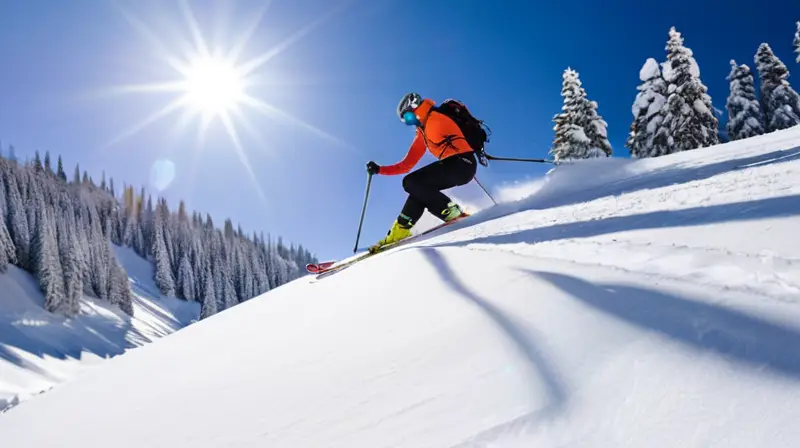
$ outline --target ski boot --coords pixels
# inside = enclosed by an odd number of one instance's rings
[[[411,226],[403,226],[396,220],[387,234],[387,236],[374,245],[369,248],[369,253],[377,253],[383,247],[389,244],[395,243],[411,236]]]
[[[450,202],[445,210],[441,211],[441,219],[445,222],[451,221],[455,219],[469,216],[469,214],[463,211],[460,206],[453,202]]]

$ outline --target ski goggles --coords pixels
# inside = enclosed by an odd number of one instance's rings
[[[403,113],[401,117],[403,122],[407,125],[418,125],[421,123],[420,122],[416,115],[411,111],[407,111]]]

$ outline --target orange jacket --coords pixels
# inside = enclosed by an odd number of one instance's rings
[[[386,175],[396,175],[408,173],[419,161],[425,153],[426,147],[439,160],[457,154],[473,152],[457,124],[448,117],[431,109],[435,104],[433,100],[424,99],[421,105],[414,111],[422,125],[417,128],[415,137],[405,157],[399,162],[393,165],[380,166],[379,174]]]

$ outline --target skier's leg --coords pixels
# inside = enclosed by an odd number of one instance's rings
[[[452,156],[424,167],[406,176],[403,180],[403,186],[406,192],[421,203],[433,214],[441,219],[446,220],[449,211],[455,206],[452,201],[442,190],[466,184],[474,178],[477,169],[476,160],[473,154]],[[422,217],[420,212],[416,219]]]
[[[410,228],[417,223],[423,214],[426,206],[417,198],[409,194],[397,219],[398,223],[402,226]]]
[[[386,237],[370,248],[370,252],[377,251],[382,246],[402,240],[411,235],[411,229],[420,219],[426,208],[444,221],[451,219],[461,213],[460,209],[441,190],[465,184],[472,180],[476,171],[476,161],[473,154],[466,156],[453,156],[426,166],[419,169],[406,176],[403,181],[404,188],[409,195],[400,214],[393,224]]]

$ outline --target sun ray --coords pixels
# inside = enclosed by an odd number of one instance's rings
[[[206,113],[200,113],[200,122],[198,126],[198,132],[197,136],[199,140],[203,140],[214,117],[210,114]]]
[[[325,23],[335,16],[338,12],[346,7],[353,0],[345,0],[326,14],[311,22],[294,33],[273,48],[243,64],[242,67],[242,73],[246,75],[257,69],[274,57],[286,50],[291,45],[305,36],[319,26]]]
[[[265,194],[259,183],[250,163],[240,142],[236,129],[227,113],[223,113],[220,118],[227,132],[233,143],[234,148],[241,162],[250,176],[252,182],[264,205],[266,206],[268,202]]]
[[[255,18],[250,26],[246,28],[229,53],[231,61],[237,61],[245,47],[252,37],[253,34],[260,24],[266,12],[272,4],[272,0],[266,0],[264,4],[255,16]]]
[[[114,86],[103,90],[99,93],[110,96],[115,96],[133,93],[152,92],[179,92],[185,88],[185,81],[165,81],[161,82],[157,82]]]
[[[247,133],[256,143],[260,148],[264,148],[266,144],[263,138],[255,129],[250,121],[247,117],[242,111],[240,107],[235,107],[230,111],[240,123]],[[275,155],[273,151],[263,151],[266,155],[272,158]]]
[[[187,1],[188,0],[180,0],[179,2],[180,6],[188,25],[189,25],[191,34],[195,43],[197,49],[202,56],[209,56],[211,54],[199,28],[199,24],[197,22]]]
[[[242,100],[243,103],[250,106],[268,116],[279,117],[313,133],[339,146],[355,152],[360,153],[358,149],[352,145],[302,120],[291,115],[284,111],[261,100],[246,95]]]
[[[113,3],[133,29],[141,35],[157,49],[159,58],[163,59],[169,65],[176,70],[179,68],[174,65],[176,60],[168,49],[148,26],[137,18],[131,13],[116,1],[113,2]]]
[[[155,112],[119,135],[106,144],[103,148],[108,148],[125,139],[139,132],[160,118],[174,111],[183,106],[187,101],[185,97],[179,97],[171,101],[161,109]]]

